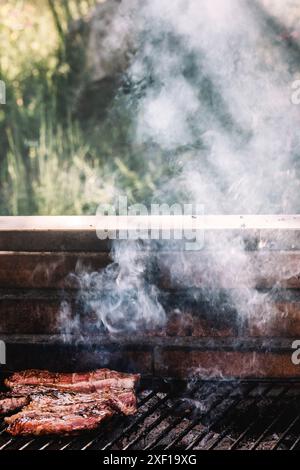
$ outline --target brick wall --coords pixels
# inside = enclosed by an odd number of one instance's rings
[[[78,283],[70,274],[85,269],[90,271],[102,269],[110,263],[109,245],[96,239],[94,230],[83,228],[80,232],[62,228],[36,231],[32,224],[22,229],[8,230],[5,222],[0,220],[0,309],[0,338],[7,343],[7,369],[42,367],[56,369],[80,369],[107,366],[125,370],[135,370],[147,375],[162,377],[188,377],[196,373],[210,376],[267,377],[283,377],[300,376],[300,367],[291,364],[292,340],[300,338],[300,228],[277,228],[259,231],[254,227],[246,231],[250,250],[246,257],[249,268],[239,271],[238,264],[220,252],[220,259],[225,259],[222,270],[235,268],[234,277],[222,276],[222,271],[214,271],[215,288],[225,293],[234,289],[256,288],[272,293],[266,303],[251,306],[254,314],[241,320],[237,312],[220,303],[209,307],[201,302],[188,302],[190,290],[192,299],[200,299],[204,278],[208,275],[201,267],[207,265],[205,251],[185,254],[188,261],[195,269],[175,278],[170,270],[170,257],[176,265],[176,252],[160,252],[156,259],[157,281],[165,296],[167,319],[163,327],[145,330],[141,329],[131,335],[126,332],[111,336],[105,330],[95,331],[93,314],[81,313],[77,303]],[[80,335],[71,335],[58,321],[62,300],[67,300],[73,311],[79,310],[81,317]],[[263,321],[271,310],[272,320]],[[209,236],[217,237],[217,233],[208,232]]]

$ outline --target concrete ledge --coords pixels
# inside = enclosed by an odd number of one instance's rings
[[[0,251],[106,251],[110,249],[111,243],[107,240],[100,241],[97,237],[96,230],[107,231],[121,230],[136,231],[148,226],[159,229],[161,233],[184,227],[203,231],[207,242],[207,246],[213,246],[215,242],[222,240],[224,236],[228,239],[233,239],[237,236],[242,236],[247,242],[250,247],[255,248],[259,245],[267,249],[283,249],[288,250],[300,248],[300,215],[204,215],[202,216],[137,216],[133,217],[121,216],[58,216],[0,217]]]

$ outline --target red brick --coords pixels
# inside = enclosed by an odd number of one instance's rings
[[[292,351],[287,353],[242,352],[228,351],[210,351],[165,349],[156,353],[154,369],[157,376],[186,378],[195,374],[204,377],[238,377],[242,378],[251,377],[290,377],[295,376],[300,377],[300,366],[293,365],[291,361]]]
[[[296,302],[277,302],[262,306],[253,307],[253,316],[250,315],[247,323],[248,327],[244,331],[244,336],[271,337],[293,337],[300,336],[300,303]]]
[[[108,253],[30,253],[0,253],[0,288],[55,288],[78,287],[78,283],[74,277],[70,277],[70,274],[93,270],[99,270],[106,266],[111,262]]]

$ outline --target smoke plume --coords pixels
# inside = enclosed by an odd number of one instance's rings
[[[139,1],[125,0],[120,3],[120,21],[123,35],[127,17],[130,34],[134,34],[135,48],[125,81],[130,84],[125,103],[133,120],[131,141],[147,149],[147,159],[159,149],[175,172],[153,195],[153,201],[166,202],[173,196],[175,201],[202,204],[208,214],[236,214],[295,213],[299,211],[299,164],[300,136],[297,130],[299,119],[298,107],[291,104],[291,86],[297,72],[293,54],[274,26],[276,22],[270,15],[270,1],[224,0],[153,0]],[[81,299],[97,313],[98,319],[112,333],[125,329],[129,331],[137,330],[142,323],[149,327],[162,325],[165,320],[165,312],[159,301],[158,291],[153,282],[147,279],[147,266],[152,256],[143,252],[137,244],[129,249],[125,244],[115,245],[112,265],[102,272],[81,276]],[[249,280],[253,278],[252,268],[243,238],[225,235],[207,247],[208,251],[206,275],[202,280],[202,287],[210,292],[212,302],[218,287],[215,274],[221,270],[224,284],[234,285],[241,274],[247,271]],[[271,293],[257,291],[254,280],[239,290],[233,290],[227,295],[242,320],[256,314],[258,322],[272,321]],[[183,273],[194,272],[193,258],[182,254],[173,256],[169,264],[170,278],[180,283]],[[285,2],[276,2],[277,17],[285,7]]]

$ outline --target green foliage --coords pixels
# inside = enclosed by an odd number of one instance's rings
[[[115,188],[127,194],[130,202],[150,200],[158,182],[164,173],[159,152],[157,150],[157,162],[152,158],[148,161],[141,157],[144,150],[131,144],[128,139],[131,122],[126,111],[113,111],[105,123],[91,122],[84,126],[71,116],[70,97],[74,91],[70,71],[70,63],[81,64],[80,50],[76,50],[76,56],[68,44],[67,33],[69,22],[86,14],[95,1],[79,0],[70,1],[58,0],[0,1],[0,28],[1,56],[0,79],[5,81],[7,90],[7,104],[0,107],[0,215],[37,214],[93,214],[99,203],[112,201],[118,194]]]

